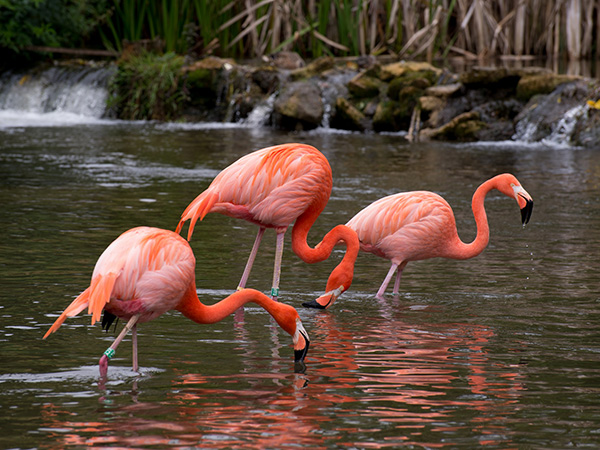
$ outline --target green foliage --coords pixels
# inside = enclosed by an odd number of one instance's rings
[[[40,46],[69,47],[80,45],[85,37],[95,28],[106,10],[106,2],[102,0],[98,1],[84,0],[0,0],[0,46],[18,52],[27,46],[36,45]]]
[[[132,56],[119,63],[118,71],[111,84],[110,89],[114,93],[108,105],[115,109],[120,118],[128,120],[169,120],[176,119],[180,113],[185,97],[181,72],[184,58],[171,52],[161,55],[157,55],[147,52]]]

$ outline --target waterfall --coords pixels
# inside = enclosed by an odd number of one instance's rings
[[[0,127],[50,125],[59,125],[69,123],[83,123],[98,122],[109,115],[107,110],[108,84],[117,69],[113,66],[69,65],[57,65],[48,68],[26,72],[6,72],[0,75]]]

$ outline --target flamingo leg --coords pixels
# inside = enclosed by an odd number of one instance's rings
[[[403,262],[398,266],[398,270],[397,270],[395,282],[394,286],[393,295],[398,295],[399,291],[399,287],[402,274],[403,271],[407,263],[408,262]]]
[[[107,373],[108,365],[108,360],[113,357],[118,346],[123,339],[126,335],[135,325],[139,319],[139,315],[135,315],[130,318],[128,322],[124,328],[111,345],[104,353],[99,362],[99,366],[100,372],[101,377],[105,377]]]
[[[132,330],[132,367],[133,371],[138,372],[139,367],[138,364],[137,342],[137,341],[137,323],[133,325]]]
[[[284,246],[284,242],[285,230],[282,232],[277,232],[276,249],[273,278],[273,283],[271,292],[271,296],[273,300],[277,301],[279,293],[279,285],[280,279],[282,258]]]
[[[383,296],[392,277],[398,266],[398,264],[392,263],[391,267],[383,282],[376,295],[376,298],[383,300]]]
[[[247,262],[246,266],[238,287],[237,290],[240,290],[245,288],[248,279],[256,256],[263,236],[265,231],[265,227],[260,227]]]

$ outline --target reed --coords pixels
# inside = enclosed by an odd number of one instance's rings
[[[457,54],[471,58],[490,56],[566,56],[571,59],[589,58],[598,52],[600,45],[600,0],[403,0],[165,0],[150,2],[146,0],[114,0],[113,14],[107,24],[107,44],[119,48],[120,39],[160,38],[165,41],[166,50],[184,53],[190,49],[200,54],[214,53],[223,56],[241,58],[261,56],[282,50],[294,50],[309,58],[325,55],[344,56],[367,54],[384,54],[405,58],[442,58]],[[190,43],[185,38],[191,24],[198,31]]]

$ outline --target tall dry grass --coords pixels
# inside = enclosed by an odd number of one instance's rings
[[[489,56],[525,57],[529,56],[567,57],[572,60],[596,56],[600,47],[600,0],[179,0],[156,2],[161,7],[148,7],[145,0],[114,0],[116,6],[111,29],[117,41],[119,24],[139,36],[153,38],[152,34],[166,33],[172,48],[182,49],[181,30],[197,30],[190,45],[199,53],[212,53],[235,57],[257,57],[283,50],[294,50],[309,58],[325,55],[352,56],[365,54],[386,55],[401,58],[442,58],[458,54],[473,59]],[[130,4],[140,5],[137,11]]]

